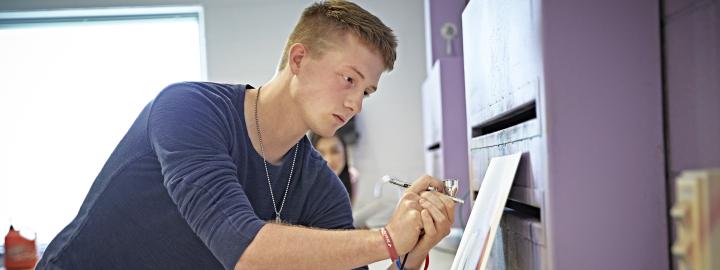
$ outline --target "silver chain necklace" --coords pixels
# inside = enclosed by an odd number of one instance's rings
[[[287,184],[281,204],[279,210],[277,209],[268,169],[267,162],[265,158],[264,149],[261,130],[259,126],[258,106],[261,87],[258,88],[258,92],[256,97],[254,113],[257,132],[259,140],[261,151],[261,155],[263,159],[268,185],[273,205],[273,208],[276,215],[275,221],[278,223],[282,223],[281,215],[280,215],[283,208],[286,200],[293,173],[299,145],[299,141],[295,146],[295,149],[291,167],[290,173]]]

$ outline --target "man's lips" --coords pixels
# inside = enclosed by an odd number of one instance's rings
[[[337,114],[333,114],[334,117],[341,123],[345,123],[345,119],[346,120],[344,117]]]

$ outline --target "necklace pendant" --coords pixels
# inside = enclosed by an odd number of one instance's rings
[[[277,223],[282,223],[281,217],[278,215],[277,214],[275,221]]]

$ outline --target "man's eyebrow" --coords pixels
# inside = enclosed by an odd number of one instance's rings
[[[364,81],[365,77],[358,69],[353,66],[349,66],[349,68],[350,68],[354,71],[355,71]],[[370,87],[373,91],[377,91],[377,86],[372,86]]]
[[[359,75],[364,81],[365,77],[358,69],[357,69],[353,66],[349,66],[350,68],[358,74],[359,74]]]

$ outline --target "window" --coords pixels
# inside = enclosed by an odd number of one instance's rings
[[[93,181],[109,156],[144,106],[165,86],[176,81],[205,80],[202,11],[200,7],[165,7],[159,8],[106,9],[0,13],[0,152],[0,229],[7,230],[11,222],[17,227],[36,232],[39,245],[46,244],[74,218]]]

